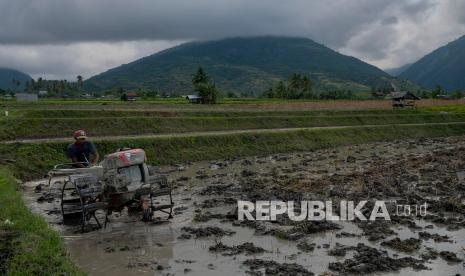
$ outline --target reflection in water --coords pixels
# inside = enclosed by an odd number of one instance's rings
[[[86,271],[92,274],[130,275],[153,274],[156,269],[169,266],[169,262],[173,257],[173,248],[174,236],[171,227],[166,225],[151,226],[136,222],[134,223],[116,223],[104,230],[67,238],[66,241],[70,249],[71,257]]]

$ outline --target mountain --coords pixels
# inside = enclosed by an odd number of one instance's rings
[[[191,77],[200,65],[214,80],[220,91],[239,93],[250,95],[258,95],[280,80],[284,80],[294,73],[308,74],[316,90],[354,89],[352,91],[370,91],[370,86],[383,85],[395,80],[385,72],[356,58],[341,54],[307,38],[283,37],[269,37],[233,38],[212,41],[194,42],[186,43],[120,66],[90,78],[85,83],[86,89],[95,91],[122,88],[126,89],[143,88],[153,89],[170,94],[185,94],[192,93]]]
[[[7,89],[16,90],[23,90],[24,87],[26,82],[32,80],[31,76],[17,70],[6,68],[1,68],[0,66],[0,89],[7,90]],[[12,81],[15,80],[15,82]]]
[[[413,64],[409,63],[402,66],[394,68],[387,69],[383,70],[392,76],[398,76],[409,68],[409,67]]]
[[[433,88],[437,85],[441,85],[446,91],[450,91],[458,89],[465,90],[465,36],[462,37],[436,50],[425,56],[412,65],[399,76],[405,78],[429,88]]]

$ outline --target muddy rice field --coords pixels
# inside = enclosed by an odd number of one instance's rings
[[[173,218],[167,221],[162,218],[144,224],[138,216],[130,216],[126,213],[113,213],[106,228],[80,234],[80,227],[62,225],[58,185],[47,186],[44,179],[23,184],[25,198],[31,209],[45,218],[65,239],[70,256],[82,269],[92,275],[347,275],[465,275],[465,137],[448,138],[413,140],[367,144],[314,151],[173,165],[158,168],[167,175],[174,192],[175,207]],[[369,201],[363,211],[367,213],[375,200],[385,200],[392,220],[360,221],[293,221],[283,214],[275,221],[237,221],[237,200],[295,200],[332,200],[336,210],[340,200]],[[428,213],[424,216],[396,216],[395,205],[419,205],[426,203]]]

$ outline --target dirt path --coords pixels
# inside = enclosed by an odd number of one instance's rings
[[[254,129],[238,130],[203,131],[201,132],[168,133],[158,134],[123,135],[109,136],[96,136],[90,137],[92,141],[100,141],[104,140],[109,141],[125,139],[159,138],[182,137],[208,136],[241,134],[246,133],[272,133],[294,131],[307,130],[330,129],[359,128],[379,127],[400,125],[404,126],[437,125],[465,125],[465,122],[446,122],[443,123],[403,124],[391,124],[369,125],[334,126],[311,127],[291,128]],[[72,140],[68,137],[60,137],[56,138],[45,138],[23,139],[0,141],[0,144],[29,143],[46,142],[66,142]]]

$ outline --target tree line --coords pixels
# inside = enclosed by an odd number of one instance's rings
[[[28,82],[26,82],[25,87],[25,92],[47,91],[47,96],[63,96],[66,94],[75,94],[83,91],[83,77],[79,75],[76,79],[76,82],[70,82],[66,80],[48,80],[40,77],[36,80],[32,79]]]
[[[465,97],[465,91],[460,90],[456,90],[452,92],[449,92],[443,89],[441,85],[436,85],[434,89],[430,90],[423,90],[409,91],[412,93],[421,98],[426,99],[436,99],[440,98],[457,99],[461,99]],[[374,98],[383,98],[392,92],[395,92],[394,88],[388,88],[376,89],[372,87],[371,96]]]
[[[265,91],[264,96],[270,98],[293,99],[307,99],[313,97],[312,90],[312,83],[309,77],[305,75],[303,76],[299,74],[295,73],[289,78],[287,82],[280,81],[275,85],[271,87]]]
[[[317,93],[313,90],[313,83],[309,77],[305,75],[294,73],[289,77],[287,81],[280,81],[275,85],[271,87],[264,92],[262,96],[267,98],[290,99],[349,99],[353,98],[353,92],[348,89],[343,89],[328,91],[321,91]]]

